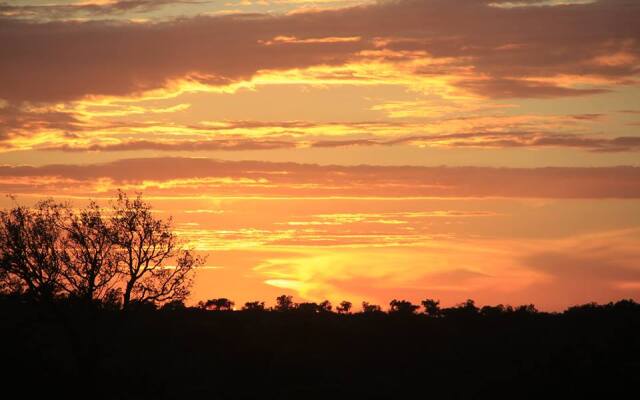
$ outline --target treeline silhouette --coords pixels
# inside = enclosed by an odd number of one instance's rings
[[[390,301],[387,313],[401,315],[412,315],[421,312],[427,316],[436,318],[440,317],[462,315],[481,315],[486,316],[513,313],[523,313],[534,314],[539,312],[533,304],[514,307],[510,305],[484,306],[478,309],[474,300],[470,299],[453,307],[441,308],[439,300],[427,299],[421,301],[421,306],[414,304],[407,300],[395,300]],[[265,311],[294,312],[298,314],[314,314],[331,313],[334,309],[330,301],[326,300],[319,303],[309,302],[295,303],[291,295],[282,295],[276,298],[274,307],[267,308],[264,301],[254,301],[246,302],[240,311]],[[200,301],[197,306],[198,309],[213,311],[234,311],[235,302],[227,298],[215,298],[204,301]],[[361,313],[370,314],[381,314],[385,313],[380,305],[374,304],[364,301],[361,308]],[[335,307],[335,312],[339,314],[351,314],[353,307],[352,303],[345,300]],[[182,309],[186,307],[182,301],[173,301],[163,305],[160,309]],[[622,300],[628,301],[634,304],[633,300]],[[613,306],[612,302],[609,306]]]
[[[483,399],[599,396],[603,398],[619,398],[636,389],[640,370],[640,304],[628,299],[604,305],[590,303],[569,308],[561,313],[538,312],[534,307],[475,306],[472,300],[451,308],[441,308],[427,300],[428,312],[404,301],[393,301],[386,313],[371,304],[362,311],[332,310],[329,303],[292,303],[290,296],[282,295],[273,308],[265,308],[263,302],[249,302],[240,310],[233,310],[229,299],[213,299],[188,308],[178,299],[157,307],[150,303],[137,303],[125,310],[110,304],[75,298],[59,298],[46,303],[24,295],[4,295],[0,297],[0,310],[4,391],[19,390],[26,395],[69,398],[130,399],[320,399],[332,398],[381,399],[425,398],[446,399]]]
[[[602,305],[593,303],[570,307],[562,312],[540,312],[534,305],[478,307],[472,299],[451,307],[442,307],[437,299],[426,298],[418,304],[396,298],[385,307],[364,302],[357,312],[348,300],[333,306],[329,301],[296,303],[291,295],[282,294],[270,308],[262,301],[251,301],[238,306],[229,298],[212,298],[191,306],[185,305],[193,272],[204,260],[181,245],[171,228],[171,221],[157,218],[140,196],[130,200],[122,191],[106,210],[93,203],[81,210],[47,200],[31,208],[19,206],[0,212],[0,329],[3,394],[29,398],[136,399],[454,399],[625,398],[636,391],[640,369],[640,304],[630,299]]]

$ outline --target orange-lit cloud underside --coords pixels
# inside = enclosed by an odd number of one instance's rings
[[[300,298],[384,302],[394,298],[440,297],[447,304],[473,297],[482,302],[533,302],[551,309],[578,302],[640,296],[640,167],[637,160],[640,153],[640,88],[640,3],[623,0],[514,2],[481,0],[316,1],[288,0],[251,2],[117,1],[82,2],[69,0],[0,7],[0,191],[29,202],[48,195],[81,203],[88,198],[108,199],[117,188],[143,192],[163,215],[175,215],[178,232],[191,245],[209,254],[208,268],[199,271],[193,299],[227,295],[238,302],[290,293]]]

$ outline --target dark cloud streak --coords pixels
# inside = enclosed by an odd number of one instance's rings
[[[111,179],[114,185],[137,184],[150,181],[191,180],[212,178],[229,179],[246,179],[256,182],[264,182],[263,186],[228,187],[216,185],[210,188],[195,185],[192,189],[171,189],[174,194],[182,192],[200,194],[210,191],[218,195],[233,194],[272,196],[391,196],[481,197],[555,198],[640,198],[640,167],[562,168],[421,167],[415,166],[376,166],[368,165],[346,166],[250,161],[223,161],[200,158],[161,158],[127,159],[104,164],[82,165],[12,166],[0,166],[0,190],[4,192],[21,191],[37,192],[42,189],[33,181],[19,181],[31,177],[46,178],[43,188],[59,179],[75,182],[75,186],[89,185],[103,178]]]
[[[612,137],[591,137],[574,134],[557,134],[545,132],[523,132],[477,132],[405,136],[392,139],[368,138],[333,140],[300,141],[286,137],[275,139],[257,139],[245,138],[169,141],[133,140],[123,141],[119,143],[62,145],[38,147],[39,150],[75,152],[92,151],[106,152],[147,150],[170,151],[228,151],[269,150],[305,147],[320,148],[337,148],[359,146],[381,146],[418,145],[434,147],[511,148],[537,148],[548,147],[581,149],[597,153],[631,152],[640,151],[640,136]]]
[[[185,18],[161,23],[89,22],[61,22],[37,23],[8,18],[0,19],[0,97],[14,102],[25,101],[51,102],[77,99],[89,95],[124,95],[162,87],[170,80],[189,76],[214,84],[222,84],[250,78],[261,70],[300,68],[321,64],[336,65],[362,58],[361,50],[421,50],[437,59],[453,59],[454,66],[471,68],[483,81],[462,79],[459,86],[489,97],[559,97],[603,93],[608,87],[575,88],[529,79],[570,74],[602,77],[614,82],[632,83],[640,71],[637,61],[640,54],[640,3],[617,0],[553,7],[524,7],[508,8],[490,7],[485,1],[401,0],[334,10],[277,15],[256,14]],[[327,37],[361,37],[358,41],[328,43],[303,40]],[[300,43],[263,44],[279,35],[303,39]],[[424,68],[415,73],[440,75],[447,73],[446,66],[438,65]]]

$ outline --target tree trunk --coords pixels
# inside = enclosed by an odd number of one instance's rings
[[[134,282],[133,281],[129,281],[126,286],[123,298],[123,304],[122,309],[125,310],[127,309],[130,303],[131,295],[134,284]]]

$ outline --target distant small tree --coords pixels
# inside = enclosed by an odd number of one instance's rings
[[[289,311],[295,308],[295,305],[293,301],[293,297],[289,295],[282,295],[276,298],[276,305],[274,309],[277,311]]]
[[[389,312],[391,313],[402,314],[407,315],[414,314],[419,307],[418,305],[415,305],[408,301],[404,300],[400,300],[394,299],[388,304],[390,305]]]
[[[331,312],[332,310],[332,305],[330,301],[326,300],[325,300],[318,304],[318,311],[321,312]]]
[[[635,302],[633,299],[625,299],[618,301],[614,304],[611,305],[614,309],[619,310],[633,311],[634,310],[640,309],[640,303]]]
[[[249,311],[264,311],[265,309],[265,302],[258,301],[254,301],[252,302],[246,302],[243,307],[242,310]]]
[[[352,309],[352,303],[348,301],[342,301],[336,308],[337,312],[341,314],[349,314],[351,309]]]
[[[371,304],[363,300],[362,305],[362,309],[363,313],[380,313],[382,308],[378,305]]]
[[[515,308],[515,312],[517,313],[524,314],[534,314],[538,313],[538,311],[534,304],[529,304],[527,305],[521,305]]]
[[[421,303],[425,311],[425,314],[430,317],[437,317],[441,316],[440,301],[438,300],[430,299],[426,299],[421,302]]]
[[[210,299],[205,302],[199,302],[198,307],[205,310],[216,311],[228,311],[232,309],[234,305],[234,302],[226,298],[217,298],[215,299]]]
[[[471,299],[468,299],[464,302],[459,304],[457,307],[465,310],[471,313],[477,313],[479,310],[477,306],[475,305],[475,301]]]
[[[484,316],[498,316],[503,314],[507,312],[507,308],[504,305],[500,304],[496,306],[491,306],[487,305],[482,307],[480,310],[480,314]]]
[[[161,308],[162,311],[168,311],[172,312],[181,311],[186,309],[186,307],[183,301],[181,300],[174,300],[164,304]]]

